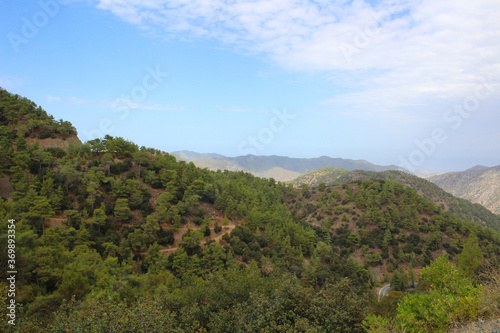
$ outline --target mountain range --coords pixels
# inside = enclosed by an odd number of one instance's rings
[[[463,172],[453,172],[431,176],[424,179],[411,174],[409,171],[394,165],[383,166],[374,164],[364,160],[355,160],[323,156],[315,158],[295,158],[280,156],[258,156],[252,155],[229,157],[214,153],[199,153],[186,150],[171,153],[176,157],[187,162],[192,162],[198,167],[213,170],[245,171],[262,178],[271,178],[298,186],[303,183],[312,186],[317,186],[321,181],[327,184],[336,184],[369,178],[382,179],[392,179],[406,184],[413,187],[428,199],[441,201],[446,208],[456,212],[464,219],[470,219],[484,224],[488,221],[494,220],[496,227],[500,227],[500,218],[489,212],[485,212],[483,206],[496,214],[500,214],[500,166],[494,167],[489,167],[478,165]],[[481,205],[477,206],[471,205],[468,201]],[[459,198],[469,200],[463,202]]]
[[[278,181],[291,181],[304,173],[326,167],[343,168],[350,171],[355,170],[377,171],[398,170],[407,171],[400,167],[393,165],[383,166],[374,164],[364,160],[357,160],[338,158],[332,158],[327,156],[323,156],[315,158],[294,158],[274,155],[270,156],[260,156],[250,155],[233,157],[229,157],[213,153],[205,154],[184,150],[180,151],[172,152],[173,155],[188,162],[192,162],[197,166],[201,168],[206,168],[210,170],[218,170],[243,171],[248,172],[260,177],[269,178],[273,178]]]
[[[16,277],[16,302],[23,307],[23,315],[15,329],[22,332],[88,331],[99,332],[115,327],[117,331],[140,332],[146,320],[151,330],[162,332],[194,332],[277,331],[362,332],[363,319],[386,310],[387,306],[370,296],[378,285],[389,282],[404,291],[419,271],[434,265],[445,265],[475,271],[484,260],[498,258],[500,251],[499,217],[478,205],[454,197],[428,181],[397,170],[369,171],[328,167],[306,173],[298,187],[242,172],[216,172],[198,167],[157,149],[141,147],[120,137],[107,136],[82,143],[78,141],[76,129],[68,122],[57,121],[34,103],[0,89],[0,230],[6,236],[15,225],[17,261],[9,267],[23,273]],[[310,159],[245,156],[228,160],[206,153],[195,160],[215,161],[258,172],[278,172],[282,169],[298,173],[333,160],[371,166],[368,162],[326,158]],[[0,251],[0,260],[7,263],[11,257],[6,251]],[[5,321],[0,321],[0,332],[10,332]],[[0,237],[0,247],[7,247],[8,237]],[[0,279],[6,280],[10,272],[0,270]],[[234,330],[242,322],[249,325],[243,330]],[[325,181],[342,183],[326,187]],[[194,153],[183,152],[186,161]]]

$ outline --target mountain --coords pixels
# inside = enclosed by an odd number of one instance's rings
[[[213,153],[197,153],[192,151],[186,150],[181,150],[183,151],[178,151],[172,152],[173,155],[179,158],[188,162],[190,162],[194,161],[198,159],[205,158],[216,159],[218,160],[225,159],[225,156],[219,154]]]
[[[451,172],[430,177],[427,179],[456,196],[480,204],[489,209],[496,214],[500,214],[500,166],[490,167],[485,167],[479,165],[462,172]]]
[[[380,277],[396,263],[404,265],[411,261],[422,263],[443,253],[447,253],[452,257],[456,255],[455,250],[461,228],[490,230],[492,239],[499,234],[489,228],[482,228],[477,224],[459,219],[449,212],[445,212],[433,202],[427,200],[411,187],[395,181],[390,178],[384,179],[367,178],[362,180],[360,176],[357,181],[329,186],[322,185],[315,188],[304,188],[289,190],[285,197],[287,206],[297,220],[314,227],[318,233],[330,231],[333,244],[339,247],[341,254],[354,256],[363,263],[371,266],[375,274]]]
[[[466,170],[467,171],[479,171],[488,169],[489,167],[484,166],[480,165],[477,165],[473,167]]]
[[[317,186],[321,181],[329,185],[333,184],[337,184],[339,179],[349,174],[349,171],[343,168],[336,168],[329,166],[328,167],[324,167],[317,170],[311,171],[301,175],[291,181],[292,184],[297,187],[302,184],[306,184],[310,186]]]
[[[263,171],[275,166],[280,167],[284,169],[302,173],[322,168],[328,166],[336,168],[344,168],[348,170],[356,170],[356,169],[372,171],[397,170],[401,168],[393,165],[383,166],[373,164],[364,160],[355,160],[338,158],[334,158],[323,156],[316,158],[294,158],[279,156],[260,156],[248,155],[231,158],[228,159],[233,160],[246,169],[255,172]]]
[[[300,173],[293,171],[287,170],[280,167],[272,167],[272,168],[259,172],[254,172],[253,174],[258,177],[267,178],[272,178],[276,180],[285,182],[290,181],[294,179],[299,176],[300,176]]]
[[[200,168],[154,148],[145,148],[119,137],[106,136],[77,145],[44,148],[44,140],[68,138],[76,133],[71,124],[55,120],[32,102],[0,90],[0,185],[10,187],[10,195],[0,197],[0,248],[12,248],[11,234],[15,234],[15,251],[0,251],[0,260],[16,271],[0,270],[0,279],[5,281],[15,273],[15,302],[21,309],[14,331],[5,320],[0,321],[0,332],[21,332],[106,331],[133,332],[144,331],[145,322],[151,332],[233,332],[254,331],[277,332],[365,332],[361,323],[377,305],[372,294],[375,286],[407,272],[410,276],[445,253],[460,264],[460,258],[491,259],[500,256],[500,234],[479,224],[461,220],[440,208],[439,204],[426,200],[413,189],[390,179],[368,179],[327,187],[322,184],[314,189],[298,188],[242,172],[217,172]],[[1,303],[10,305],[7,295],[8,284],[1,283]],[[283,172],[276,167],[267,172]],[[355,171],[361,175],[369,171]]]
[[[260,156],[250,155],[234,157],[228,157],[217,154],[202,154],[189,151],[179,151],[171,153],[184,161],[192,162],[199,167],[211,170],[217,170],[217,169],[234,171],[239,170],[245,171],[261,177],[268,177],[273,174],[276,181],[289,181],[301,174],[324,167],[341,168],[348,170],[384,171],[387,170],[401,170],[400,167],[393,165],[384,166],[376,165],[364,160],[355,160],[338,158],[334,158],[323,156],[316,158],[293,158],[273,155],[271,156]],[[273,168],[279,168],[272,172]]]
[[[421,170],[417,171],[411,172],[415,175],[421,178],[428,178],[428,177],[436,175],[440,173],[441,172],[438,172],[430,170]]]
[[[201,157],[191,161],[198,167],[201,168],[206,168],[213,171],[221,170],[236,171],[244,171],[246,170],[242,167],[225,159],[217,159],[206,157]]]
[[[207,154],[199,154],[195,153],[190,155],[185,154],[173,155],[177,157],[184,156],[188,156],[195,159],[191,160],[197,167],[202,168],[206,168],[212,171],[222,170],[233,171],[242,171],[249,172],[259,177],[266,178],[272,178],[279,181],[290,181],[294,179],[300,175],[300,173],[288,170],[278,167],[272,167],[268,169],[261,171],[257,171],[251,172],[243,167],[233,162],[226,159],[219,159],[207,157],[196,157],[198,156],[202,156]]]
[[[368,268],[352,258],[338,256],[326,237],[319,235],[310,227],[295,220],[284,203],[285,184],[239,172],[216,172],[200,168],[153,148],[145,148],[119,137],[106,136],[77,145],[68,144],[64,147],[46,147],[45,143],[55,139],[66,140],[77,132],[69,123],[56,121],[32,102],[0,89],[0,175],[2,188],[9,188],[9,195],[0,197],[0,248],[9,248],[11,230],[15,230],[15,264],[11,252],[0,251],[0,260],[19,272],[16,276],[16,305],[23,309],[19,314],[14,331],[29,332],[77,331],[84,327],[88,331],[99,332],[113,329],[122,332],[142,332],[146,321],[149,330],[161,332],[195,332],[274,331],[302,331],[334,332],[346,326],[350,332],[362,332],[362,321],[369,293],[375,282]],[[306,260],[319,251],[318,245],[328,248],[330,265],[312,265]],[[14,332],[5,319],[0,324],[0,332]],[[302,304],[316,304],[313,311],[301,314]],[[267,319],[253,312],[262,302]],[[284,172],[278,166],[265,170],[274,176]],[[14,273],[1,270],[0,279],[5,280]],[[7,295],[8,285],[1,283],[2,295]],[[106,321],[91,314],[106,313]],[[0,302],[5,305],[9,300],[4,296]],[[299,304],[295,295],[302,295]]]
[[[500,231],[500,216],[493,213],[481,205],[472,203],[470,201],[458,198],[447,192],[437,185],[428,180],[417,177],[404,172],[391,170],[382,172],[374,172],[357,170],[349,172],[344,169],[324,168],[319,170],[313,171],[300,176],[291,182],[293,185],[298,186],[303,183],[312,186],[317,186],[321,181],[328,185],[337,184],[366,179],[376,179],[383,180],[390,179],[402,184],[410,186],[427,200],[431,200],[439,205],[444,209],[449,211],[459,218],[476,222],[490,227]]]

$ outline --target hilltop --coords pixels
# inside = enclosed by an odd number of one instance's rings
[[[70,144],[77,145],[81,143],[77,136],[76,130],[70,122],[61,119],[57,121],[37,104],[29,100],[18,95],[13,95],[0,88],[0,117],[1,139],[0,144],[3,150],[1,155],[5,161],[12,154],[12,150],[13,139],[17,137],[24,139],[19,143],[26,144],[31,144],[38,143],[40,147],[44,149],[51,148],[67,149]]]

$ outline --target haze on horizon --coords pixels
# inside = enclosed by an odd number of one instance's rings
[[[2,18],[0,22],[0,86],[36,102],[56,118],[72,121],[83,141],[106,135],[121,136],[138,144],[169,151],[184,150],[233,156],[251,154],[310,158],[326,156],[365,160],[382,165],[395,164],[411,170],[460,171],[479,164],[487,166],[500,165],[500,42],[500,2],[492,0],[466,1],[274,1],[198,1],[183,2],[164,0],[42,0],[0,3]]]

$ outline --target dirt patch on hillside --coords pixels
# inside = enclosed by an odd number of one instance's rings
[[[60,214],[60,215],[55,216],[47,219],[45,223],[46,227],[58,227],[62,226],[67,223],[67,218],[64,214]]]
[[[0,178],[0,196],[7,199],[10,199],[11,195],[14,191],[14,189],[10,183],[10,178],[8,175],[4,175],[4,176]]]
[[[213,241],[220,243],[225,234],[230,235],[232,231],[237,226],[233,224],[234,225],[230,225],[222,227],[222,231],[217,234],[216,235],[212,227],[211,229],[211,235],[208,237],[204,237],[200,245],[202,248],[210,242]],[[178,232],[174,233],[175,243],[173,246],[168,246],[161,248],[160,252],[166,255],[169,255],[173,253],[177,252],[179,245],[183,235],[187,232],[188,228],[179,228]]]
[[[77,136],[66,136],[68,137],[61,136],[57,136],[54,138],[48,138],[42,139],[27,137],[26,140],[28,144],[33,144],[38,141],[38,144],[41,149],[54,148],[58,148],[65,149],[69,146],[70,142],[75,145],[80,145],[81,143]]]
[[[494,319],[494,320],[475,322],[476,323],[464,324],[459,328],[455,328],[449,331],[449,333],[472,333],[485,332],[483,333],[490,332],[500,332],[500,319]],[[460,323],[456,326],[461,325]]]

